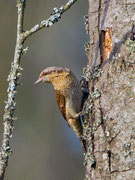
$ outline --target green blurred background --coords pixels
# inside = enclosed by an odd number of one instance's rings
[[[11,146],[13,150],[13,153],[9,160],[9,162],[5,177],[5,180],[76,180],[81,180],[84,178],[83,153],[79,141],[67,124],[60,113],[57,106],[52,86],[48,84],[40,84],[34,87],[33,85],[39,74],[45,67],[52,66],[58,66],[70,68],[80,80],[82,73],[82,69],[87,63],[87,58],[84,51],[84,43],[89,39],[85,32],[83,15],[87,14],[88,5],[86,1],[79,0],[74,6],[63,15],[60,21],[50,28],[46,28],[33,35],[25,42],[24,46],[29,48],[27,54],[22,57],[21,64],[24,70],[22,80],[23,86],[18,87],[16,115],[18,119],[14,122],[15,128],[13,133],[13,137],[11,141]],[[6,80],[10,70],[10,65],[13,59],[16,36],[16,25],[17,15],[16,0],[0,0],[0,82],[0,142],[2,139],[2,135],[3,131],[2,120],[4,105],[4,100],[7,100],[7,95],[6,91],[8,84]],[[25,12],[25,21],[24,25],[27,30],[44,19],[48,18],[54,7],[59,7],[67,2],[67,0],[27,0]]]

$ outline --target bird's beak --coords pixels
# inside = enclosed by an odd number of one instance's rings
[[[42,77],[38,79],[34,84],[34,85],[40,83],[40,82],[44,82],[49,83],[50,82],[50,78],[46,77]]]
[[[42,82],[43,78],[39,78],[34,84],[35,85],[41,82]]]

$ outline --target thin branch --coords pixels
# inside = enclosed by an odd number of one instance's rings
[[[24,33],[24,37],[26,38],[38,31],[45,27],[51,27],[54,23],[58,22],[58,21],[61,17],[61,15],[71,7],[77,0],[70,0],[65,4],[67,5],[62,6],[59,8],[54,8],[52,13],[51,15],[47,20],[43,20],[41,23],[36,25],[29,30],[25,31]]]
[[[21,70],[20,65],[20,60],[22,52],[23,43],[24,41],[24,37],[22,36],[23,28],[23,17],[25,5],[26,0],[22,0],[24,1],[18,1],[17,3],[18,11],[17,30],[17,38],[15,50],[14,59],[12,65],[11,63],[11,68],[10,73],[8,77],[7,81],[9,81],[8,90],[7,88],[8,95],[8,99],[6,103],[4,111],[5,111],[3,118],[4,124],[3,122],[4,128],[3,137],[1,150],[0,155],[0,180],[3,180],[6,167],[8,163],[8,159],[10,154],[12,153],[12,149],[10,147],[10,140],[12,136],[13,126],[13,119],[14,121],[13,115],[15,110],[16,104],[15,99],[17,91],[16,90],[18,83],[19,78],[21,74],[20,71]]]

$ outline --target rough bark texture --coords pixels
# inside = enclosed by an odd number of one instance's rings
[[[85,122],[84,127],[84,136],[87,141],[87,153],[85,157],[86,175],[85,180],[95,180],[93,179],[101,180],[130,180],[135,179],[135,29],[134,25],[135,15],[135,0],[89,0],[88,23],[88,31],[90,38],[90,42],[87,44],[86,49],[89,61],[89,65],[84,72],[84,76],[89,82],[89,88],[90,94],[84,108],[85,114],[84,118]],[[102,57],[102,48],[103,44],[102,32],[106,32],[109,28],[111,32],[112,46],[112,50],[109,55],[108,59],[104,59],[104,64]]]

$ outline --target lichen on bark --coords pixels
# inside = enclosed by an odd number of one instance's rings
[[[88,82],[90,94],[97,89],[100,93],[99,97],[91,101],[91,96],[89,96],[86,103],[88,108],[85,109],[87,116],[85,120],[84,129],[85,134],[89,134],[89,138],[86,137],[87,145],[91,150],[89,157],[86,153],[85,163],[86,167],[86,180],[91,180],[95,179],[104,180],[134,179],[135,171],[135,127],[134,123],[135,115],[135,62],[134,58],[135,54],[134,46],[135,40],[135,30],[134,26],[135,16],[135,3],[131,0],[114,1],[108,0],[89,0],[88,22],[87,26],[90,38],[89,46],[86,46],[86,52],[89,62],[87,67],[84,72],[84,76]],[[112,36],[112,51],[109,58],[102,65],[101,56],[101,37],[101,32],[109,28]],[[93,75],[98,66],[100,70],[98,76]]]

